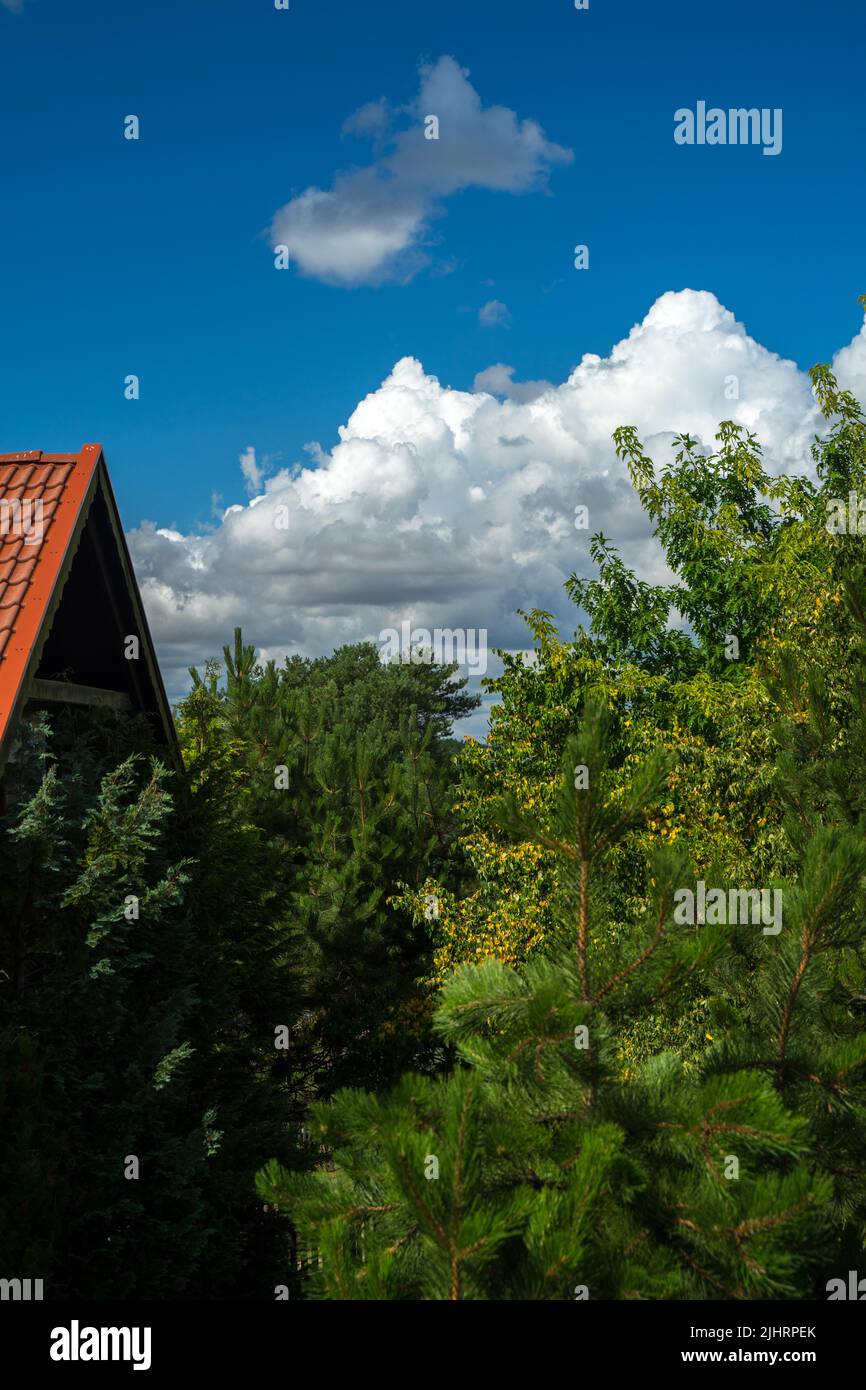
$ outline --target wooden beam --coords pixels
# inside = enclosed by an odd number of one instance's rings
[[[118,655],[122,657],[124,640],[129,633],[129,625],[125,622],[116,598],[106,555],[99,536],[94,508],[89,518],[90,524],[87,530],[88,539],[92,546],[103,580],[105,590],[114,619],[117,633]],[[146,711],[151,708],[138,668],[139,664],[137,660],[126,661],[134,688],[139,710]],[[139,637],[140,649],[146,645],[146,638],[136,622],[133,632]],[[134,611],[134,603],[127,579],[127,599]],[[110,510],[106,504],[106,509],[109,513],[109,524],[111,524]]]
[[[29,693],[29,701],[38,703],[82,705],[96,707],[105,707],[130,712],[134,707],[129,695],[122,692],[77,684],[72,682],[41,679],[33,679]]]

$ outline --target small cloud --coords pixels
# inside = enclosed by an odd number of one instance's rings
[[[250,444],[239,457],[239,461],[246,485],[247,490],[250,494],[259,492],[264,475],[263,468],[257,463],[255,447]]]
[[[384,97],[361,106],[342,125],[342,134],[371,140],[374,160],[366,166],[335,172],[329,187],[308,186],[275,213],[269,232],[272,245],[287,245],[293,262],[303,274],[343,287],[387,282],[407,283],[429,261],[430,225],[444,213],[444,200],[466,188],[521,194],[545,191],[552,167],[573,161],[572,151],[548,140],[538,123],[501,106],[485,106],[465,70],[447,54],[434,63],[421,66],[418,92],[407,106],[393,108]],[[439,120],[439,138],[426,139],[424,122],[431,113]]]
[[[313,460],[317,466],[325,466],[328,461],[328,455],[324,452],[320,443],[316,440],[303,443],[303,449]]]
[[[0,3],[8,10],[14,13],[21,13],[23,6],[23,0],[0,0]]]
[[[513,381],[514,368],[498,362],[477,374],[474,379],[473,390],[523,403],[530,402],[553,388],[552,383],[543,379],[518,382]]]
[[[509,327],[511,322],[511,314],[506,304],[495,299],[484,304],[479,311],[478,316],[479,324],[484,327]]]
[[[378,284],[388,279],[405,282],[414,275],[426,259],[419,245],[429,205],[424,193],[398,185],[393,179],[387,179],[374,167],[338,177],[329,191],[310,187],[279,211],[270,230],[273,245],[288,245],[292,257],[304,274],[344,287],[365,283]]]
[[[381,137],[389,127],[391,119],[389,105],[384,97],[376,101],[371,101],[363,105],[345,120],[341,128],[341,135],[353,135],[360,138]]]

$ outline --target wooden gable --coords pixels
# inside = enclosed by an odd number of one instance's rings
[[[62,704],[105,705],[148,715],[156,737],[173,762],[179,761],[176,735],[101,447],[86,444],[78,454],[23,453],[0,456],[0,775],[26,709]]]

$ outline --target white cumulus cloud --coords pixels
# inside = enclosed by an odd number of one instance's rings
[[[342,642],[370,639],[408,619],[417,626],[487,630],[489,645],[523,649],[527,638],[516,608],[549,608],[572,630],[576,614],[562,593],[563,580],[574,571],[589,574],[588,537],[601,529],[645,578],[662,578],[663,562],[610,437],[617,425],[634,424],[656,460],[667,459],[673,434],[687,431],[709,445],[721,420],[730,417],[757,433],[773,471],[810,471],[810,441],[823,427],[807,376],[795,363],[760,345],[711,293],[685,290],[665,293],[606,358],[587,353],[561,384],[537,382],[522,396],[512,368],[498,364],[479,375],[471,392],[446,386],[411,356],[399,360],[385,380],[356,405],[330,451],[315,445],[315,467],[295,465],[262,478],[251,445],[242,456],[260,495],[229,507],[212,530],[186,535],[145,522],[129,535],[148,614],[173,694],[184,688],[186,667],[219,652],[236,624],[267,655],[326,653]],[[834,360],[842,380],[866,387],[866,333],[862,332]],[[589,530],[575,530],[575,506],[589,509]]]

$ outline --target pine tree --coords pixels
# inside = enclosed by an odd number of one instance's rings
[[[839,1233],[829,1230],[835,1187],[787,1078],[794,1059],[789,1047],[802,1015],[819,1006],[823,983],[803,967],[801,944],[825,936],[828,963],[844,953],[865,855],[853,836],[816,831],[802,846],[801,874],[786,898],[785,931],[772,937],[753,924],[677,923],[678,890],[697,888],[687,863],[671,849],[659,850],[650,863],[642,911],[624,928],[605,917],[605,863],[661,790],[667,771],[663,758],[648,757],[623,791],[613,792],[606,710],[589,701],[581,728],[567,745],[556,813],[540,826],[506,803],[501,816],[514,833],[553,849],[560,864],[561,940],[518,972],[495,960],[461,969],[444,987],[436,1027],[459,1059],[454,1073],[442,1080],[409,1076],[384,1099],[350,1090],[313,1109],[312,1129],[331,1156],[331,1164],[312,1174],[291,1174],[272,1163],[259,1177],[259,1192],[290,1215],[304,1245],[322,1252],[309,1274],[309,1293],[324,1298],[806,1298]],[[688,1001],[698,978],[716,1001],[721,1031],[697,1057],[659,1051],[636,1064],[623,1060],[630,1025],[661,999]],[[846,1066],[858,1075],[861,1042],[853,1037],[825,1061],[824,1075],[832,1086]],[[849,1124],[841,1100],[835,1124]]]
[[[3,1132],[18,1135],[17,1171],[3,1195],[0,1227],[11,1225],[7,1202],[41,1203],[37,1173],[44,1172],[52,1208],[48,1230],[40,1218],[20,1231],[18,1250],[7,1248],[7,1259],[43,1257],[44,1263],[21,1274],[44,1279],[54,1296],[85,1293],[89,1296],[162,1295],[183,1291],[210,1240],[201,1191],[206,1155],[201,1111],[197,1113],[188,1068],[188,1031],[195,1002],[189,923],[180,910],[190,865],[170,857],[165,831],[172,812],[166,768],[131,756],[102,775],[89,748],[63,763],[51,755],[47,725],[25,728],[21,765],[32,786],[26,788],[0,843],[0,952],[4,964],[0,1019],[4,1060],[10,1068],[25,1061],[26,1093],[15,1073],[6,1076]]]
[[[342,648],[327,658],[260,664],[238,629],[232,647],[224,648],[225,686],[215,663],[193,679],[193,690],[179,711],[181,737],[194,787],[222,782],[240,833],[256,839],[268,860],[275,931],[288,972],[300,987],[293,999],[291,1070],[296,1090],[288,1101],[292,1124],[300,1125],[306,1102],[348,1084],[389,1085],[410,1065],[432,1065],[429,998],[422,981],[429,968],[430,942],[427,926],[401,901],[406,885],[416,886],[446,866],[453,834],[451,721],[476,706],[450,667],[405,663],[383,664],[372,643]]]

